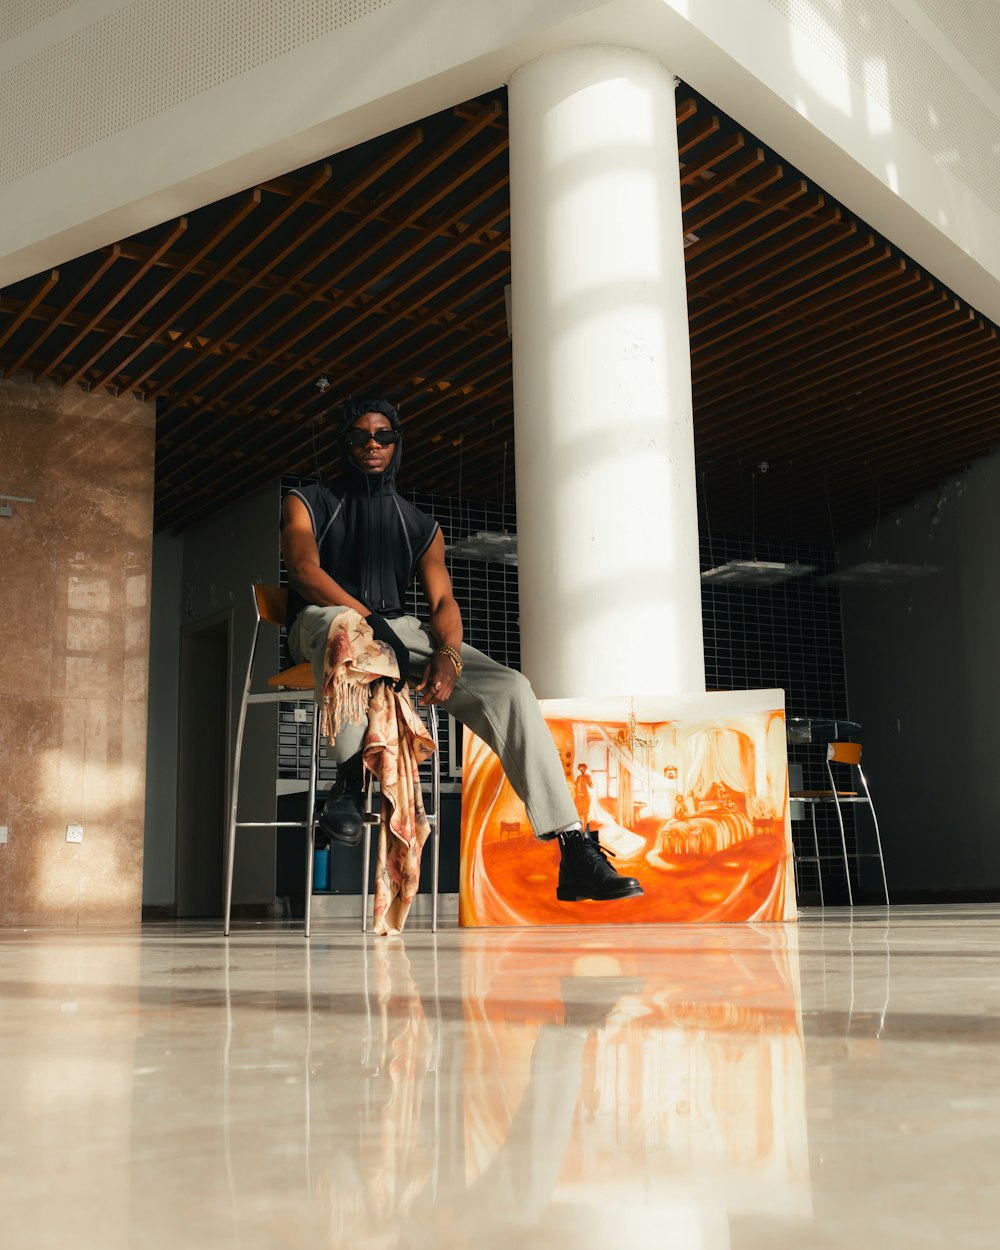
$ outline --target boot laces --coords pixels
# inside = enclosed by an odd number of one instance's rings
[[[613,851],[601,844],[599,840],[585,835],[583,839],[584,845],[589,851],[599,856],[606,862],[611,858],[615,858],[615,854]]]

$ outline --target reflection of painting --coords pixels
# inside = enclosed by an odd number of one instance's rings
[[[527,934],[508,934],[509,948],[471,947],[462,951],[467,1037],[465,1093],[466,1184],[491,1218],[503,1199],[515,1211],[535,1201],[534,1219],[553,1232],[579,1226],[579,1217],[599,1221],[612,1211],[617,1233],[585,1244],[730,1246],[729,1221],[733,1216],[808,1217],[811,1207],[796,931],[782,928],[756,932],[746,945],[730,949],[665,944],[658,954],[663,975],[650,977],[647,944],[580,937],[571,960],[562,948],[548,958],[545,948],[520,949]],[[522,1161],[533,1182],[516,1188],[513,1202],[501,1186]],[[690,1237],[665,1238],[664,1230],[684,1228]],[[536,1194],[542,1170],[547,1172],[545,1192]]]
[[[464,736],[460,916],[463,926],[493,925],[791,920],[795,915],[783,702],[781,691],[750,691],[638,699],[550,700],[541,705],[564,766],[568,789],[581,820],[597,831],[620,873],[640,879],[644,897],[612,902],[562,903],[555,898],[559,848],[536,842],[523,807],[507,783],[496,755],[469,732]]]

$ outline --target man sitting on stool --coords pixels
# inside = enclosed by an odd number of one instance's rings
[[[332,619],[346,608],[364,617],[376,638],[390,645],[396,656],[402,681],[417,673],[423,703],[440,705],[481,738],[499,756],[507,779],[523,803],[538,839],[559,839],[561,858],[557,896],[562,901],[619,899],[643,894],[637,879],[618,875],[590,830],[583,828],[569,793],[558,753],[527,679],[462,642],[463,626],[444,559],[444,539],[437,522],[401,498],[394,487],[402,452],[401,425],[395,408],[384,398],[352,400],[341,409],[342,476],[288,493],[282,503],[282,549],[290,580],[288,642],[294,660],[311,662],[318,690],[323,688],[327,639]],[[356,845],[361,835],[363,771],[361,752],[366,726],[344,724],[330,750],[339,767],[338,779],[320,817],[321,827],[338,841]],[[405,612],[405,594],[414,576],[418,575],[430,608],[429,628]]]

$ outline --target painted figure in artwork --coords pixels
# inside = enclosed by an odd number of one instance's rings
[[[424,703],[439,705],[488,744],[500,760],[509,783],[523,803],[537,839],[558,839],[561,854],[557,898],[565,901],[622,899],[643,894],[637,879],[617,874],[576,802],[567,790],[563,764],[527,679],[464,643],[462,619],[445,562],[444,538],[436,521],[397,494],[395,481],[402,457],[402,427],[395,407],[382,397],[344,403],[338,417],[342,463],[339,477],[287,493],[282,505],[282,549],[290,580],[288,650],[298,662],[310,661],[320,691],[328,682],[328,646],[339,614],[352,609],[396,666],[396,690],[407,698],[405,682],[412,681]],[[338,782],[320,815],[320,828],[333,840],[356,845],[362,831],[363,748],[367,723],[343,723],[330,747],[338,766]],[[416,576],[430,605],[427,624],[408,611],[407,593]]]
[[[582,826],[587,824],[591,805],[591,793],[593,789],[593,781],[588,771],[587,763],[582,762],[578,764],[578,772],[574,782],[574,803]]]

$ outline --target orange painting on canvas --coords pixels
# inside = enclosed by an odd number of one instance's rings
[[[575,701],[572,716],[556,714],[561,706],[554,701],[542,706],[564,768],[568,790],[579,816],[596,831],[620,873],[640,879],[644,896],[612,902],[562,903],[554,897],[559,863],[558,844],[536,840],[523,806],[505,778],[498,758],[478,739],[466,732],[463,756],[460,922],[466,926],[741,921],[783,921],[795,918],[784,715],[782,707],[737,711],[725,716],[638,721],[601,719],[601,701],[594,701],[592,719],[582,715]]]

